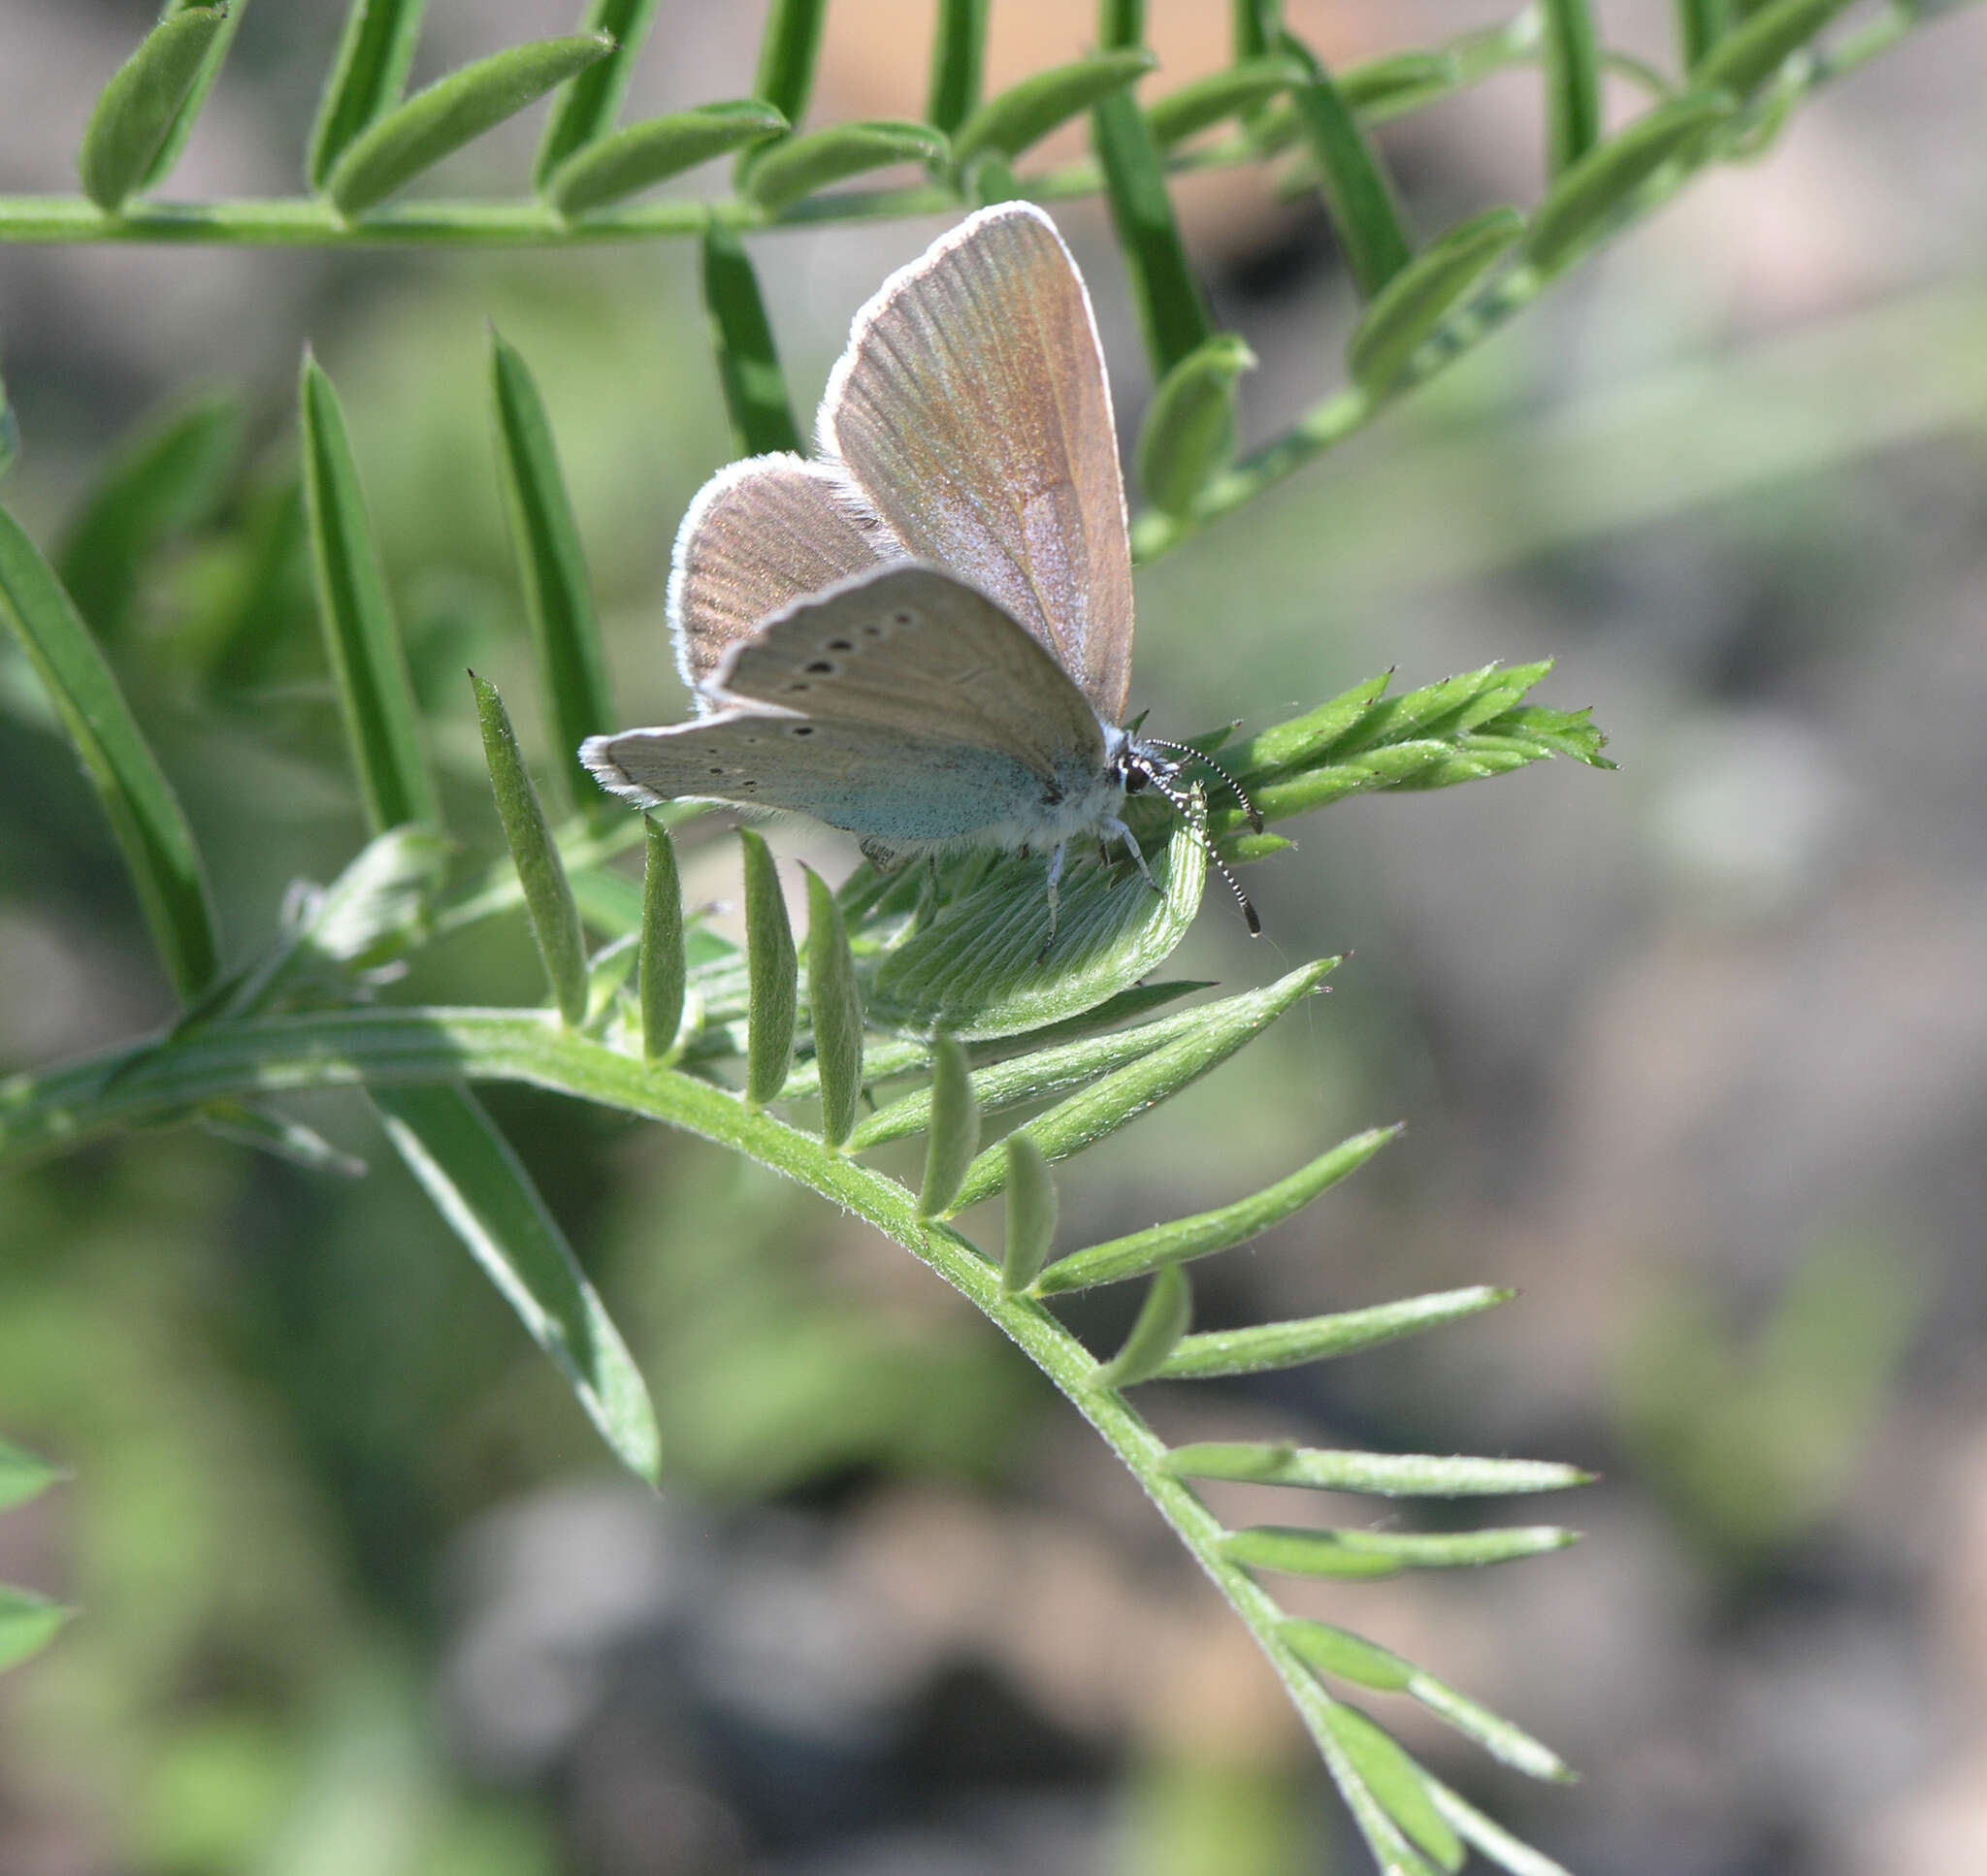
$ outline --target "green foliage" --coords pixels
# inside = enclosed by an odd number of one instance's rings
[[[734,233],[714,222],[703,236],[701,279],[717,370],[737,453],[742,456],[787,451],[799,454],[802,444],[757,277],[743,245]]]
[[[719,155],[748,147],[783,134],[790,126],[776,109],[759,100],[741,100],[704,106],[652,119],[601,137],[579,147],[546,177],[543,185],[548,198],[561,216],[572,218],[605,208]]]
[[[1234,407],[1239,378],[1257,364],[1246,340],[1233,334],[1217,334],[1179,362],[1160,383],[1141,432],[1137,453],[1137,478],[1149,501],[1164,514],[1185,515],[1213,475],[1226,464],[1234,452],[1236,429]]]
[[[1417,348],[1524,234],[1524,217],[1515,210],[1493,208],[1449,230],[1399,272],[1367,308],[1348,344],[1348,367],[1354,381],[1368,390],[1384,390],[1407,368]]]
[[[993,151],[1012,161],[1065,122],[1132,85],[1158,65],[1155,55],[1141,48],[1128,48],[1101,53],[1030,76],[979,107],[950,136],[954,161],[963,167],[984,152]]]
[[[654,19],[658,0],[591,0],[582,31],[611,44],[612,51],[585,69],[556,97],[534,166],[533,180],[542,190],[552,177],[578,154],[604,140],[612,130],[636,59]]]
[[[32,1592],[0,1583],[0,1672],[26,1660],[50,1642],[76,1612]],[[0,1438],[0,1512],[28,1504],[66,1476],[62,1470]]]
[[[209,71],[208,62],[229,21],[225,7],[192,7],[169,12],[106,85],[94,109],[78,154],[78,170],[85,195],[105,213],[115,213],[133,191],[150,179],[173,141],[184,112]]]
[[[425,0],[351,0],[339,50],[320,102],[307,155],[307,177],[311,189],[323,191],[334,169],[357,138],[398,106],[416,51]]]
[[[743,184],[749,196],[762,209],[772,213],[792,207],[832,184],[866,172],[906,163],[928,163],[945,160],[949,146],[943,135],[929,126],[906,121],[880,120],[840,124],[772,143],[753,162]]]

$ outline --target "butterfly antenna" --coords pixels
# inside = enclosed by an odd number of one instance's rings
[[[1190,760],[1197,761],[1218,775],[1236,797],[1253,831],[1262,833],[1265,829],[1262,818],[1238,781],[1210,756],[1189,745],[1156,737],[1142,736],[1140,740],[1153,746],[1181,753]]]
[[[1206,810],[1204,797],[1197,791],[1176,788],[1165,775],[1147,769],[1149,780],[1181,816],[1193,838],[1228,887],[1240,909],[1252,937],[1262,934],[1259,916],[1235,875],[1217,850],[1206,829]]]

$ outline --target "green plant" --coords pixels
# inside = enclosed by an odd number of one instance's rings
[[[1478,1287],[1342,1315],[1194,1336],[1187,1262],[1249,1240],[1328,1189],[1385,1145],[1389,1129],[1356,1134],[1268,1189],[1209,1213],[1055,1256],[1055,1166],[1207,1075],[1323,982],[1327,958],[1254,992],[1167,1012],[1197,986],[1149,983],[1199,907],[1203,858],[1184,836],[1165,843],[1156,897],[1099,868],[1072,881],[1055,952],[1041,956],[1039,868],[982,857],[952,862],[933,885],[860,871],[835,894],[811,878],[803,970],[766,849],[745,836],[747,943],[741,953],[685,916],[668,827],[603,803],[570,758],[582,735],[613,726],[589,585],[546,415],[523,356],[496,339],[490,360],[499,451],[565,818],[552,825],[495,687],[476,679],[473,701],[511,860],[465,877],[450,862],[428,744],[336,390],[308,357],[301,377],[302,529],[372,840],[326,889],[295,899],[277,946],[225,970],[193,837],[100,649],[175,500],[195,505],[223,420],[190,412],[106,494],[65,583],[13,519],[0,513],[0,605],[99,791],[185,1013],[167,1034],[0,1086],[0,1162],[66,1148],[131,1125],[192,1122],[328,1165],[332,1149],[270,1103],[291,1087],[363,1086],[402,1155],[632,1470],[655,1477],[659,1444],[644,1384],[552,1216],[468,1085],[515,1080],[674,1125],[792,1178],[903,1245],[979,1307],[1091,1418],[1254,1632],[1288,1688],[1384,1868],[1457,1867],[1469,1842],[1516,1872],[1551,1868],[1419,1766],[1326,1682],[1408,1694],[1524,1772],[1563,1776],[1553,1753],[1413,1666],[1345,1631],[1285,1617],[1256,1571],[1351,1578],[1515,1558],[1567,1542],[1553,1527],[1435,1535],[1222,1528],[1191,1487],[1197,1478],[1437,1498],[1558,1488],[1582,1477],[1570,1467],[1232,1444],[1166,1448],[1125,1398],[1131,1386],[1286,1368],[1465,1317],[1504,1297]],[[620,92],[653,8],[637,0],[598,0],[581,34],[497,55],[402,102],[420,7],[355,5],[309,152],[309,194],[289,201],[180,204],[154,201],[244,11],[174,8],[107,89],[83,140],[81,199],[0,199],[0,240],[542,246],[699,235],[720,377],[740,451],[791,446],[798,430],[741,233],[781,226],[947,210],[1018,191],[1043,201],[1105,192],[1130,270],[1157,391],[1137,459],[1148,501],[1135,540],[1150,560],[1353,434],[1521,309],[1590,250],[1714,164],[1761,149],[1803,99],[1939,9],[1899,3],[1826,50],[1813,44],[1841,0],[1780,0],[1738,11],[1683,6],[1683,81],[1631,68],[1655,97],[1624,131],[1603,136],[1596,100],[1607,54],[1579,0],[1532,8],[1502,29],[1332,75],[1257,2],[1237,0],[1233,66],[1142,109],[1131,89],[1149,68],[1136,4],[1106,4],[1097,55],[980,100],[981,5],[942,4],[928,121],[803,130],[821,0],[774,6],[756,96],[617,130]],[[1212,326],[1175,227],[1165,185],[1180,171],[1267,160],[1323,197],[1367,308],[1348,347],[1348,384],[1247,461],[1232,461],[1232,400],[1248,350]],[[1447,787],[1560,755],[1605,766],[1585,716],[1527,703],[1545,666],[1478,670],[1394,697],[1383,677],[1243,742],[1203,735],[1276,823],[1363,790]],[[1416,249],[1368,129],[1515,64],[1545,74],[1552,183],[1540,206],[1477,215]],[[544,964],[551,1007],[492,1009],[379,1001],[376,975],[523,905]],[[440,157],[550,89],[556,102],[528,200],[394,203]],[[1122,1349],[1098,1362],[1047,1307],[1056,1295],[1143,1278],[1148,1299]],[[723,202],[625,206],[638,189],[734,150],[738,186]],[[1091,113],[1094,160],[1018,178],[1013,167],[1058,121]],[[923,1134],[928,1152],[916,1191],[853,1155]],[[1258,861],[1287,845],[1221,810],[1210,821],[1225,858]],[[997,1256],[954,1227],[961,1211],[1005,1191],[1006,1242]],[[827,185],[908,160],[928,168],[919,188],[826,194]],[[1042,1111],[983,1149],[981,1116],[1027,1105]],[[640,889],[608,863],[638,841],[647,851]]]

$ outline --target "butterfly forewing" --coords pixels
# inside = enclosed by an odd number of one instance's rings
[[[903,554],[885,527],[866,511],[845,475],[836,467],[772,454],[733,464],[707,482],[686,516],[677,537],[668,606],[681,672],[694,689],[704,684],[728,649],[773,613],[849,574]]]
[[[723,704],[741,700],[801,713],[823,723],[860,723],[909,737],[931,737],[1004,754],[1033,773],[1053,793],[1089,787],[1104,761],[1103,734],[1093,710],[1058,663],[1019,624],[989,598],[939,567],[907,562],[859,573],[767,620],[727,655],[712,677],[710,691]]]
[[[1029,204],[1009,204],[980,212],[893,277],[859,315],[819,414],[821,447],[841,462],[906,553],[940,563],[998,602],[1056,657],[1105,723],[1121,723],[1128,688],[1133,612],[1126,513],[1108,384],[1087,291],[1053,224]]]

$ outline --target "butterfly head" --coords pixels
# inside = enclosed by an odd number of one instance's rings
[[[1124,794],[1129,796],[1152,791],[1163,796],[1180,816],[1231,890],[1253,935],[1260,935],[1260,922],[1254,907],[1213,843],[1207,828],[1207,807],[1204,794],[1188,777],[1188,769],[1196,762],[1212,771],[1234,794],[1254,831],[1261,833],[1265,824],[1235,777],[1200,751],[1189,745],[1136,733],[1142,718],[1128,730],[1117,730],[1107,740],[1108,768]]]

